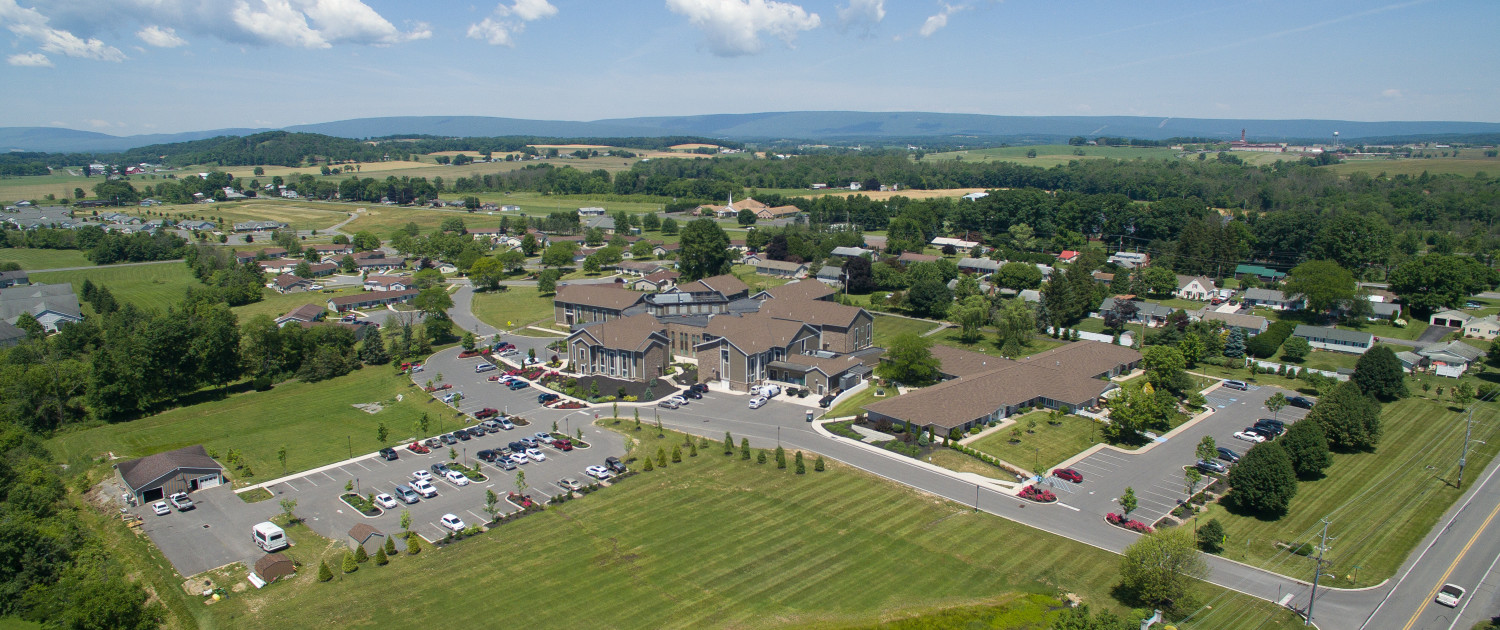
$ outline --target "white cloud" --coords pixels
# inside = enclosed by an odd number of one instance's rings
[[[1389,98],[1399,98],[1403,96],[1402,90],[1392,88],[1382,91],[1382,95]]]
[[[882,21],[885,16],[884,0],[851,0],[847,6],[839,7],[837,11],[841,26],[846,29],[852,26],[862,25],[867,29]]]
[[[929,37],[939,30],[947,26],[950,16],[967,8],[965,5],[951,5],[944,3],[941,10],[938,13],[928,17],[919,30],[919,34],[923,37]]]
[[[513,5],[498,4],[490,16],[475,24],[470,24],[466,37],[483,40],[492,45],[515,46],[514,36],[524,31],[525,23],[554,16],[558,13],[558,9],[546,0],[514,0]]]
[[[159,46],[145,33],[156,29],[180,38],[184,35],[207,36],[236,44],[324,48],[345,44],[385,46],[431,37],[432,31],[425,22],[408,23],[403,31],[362,0],[48,0],[42,9],[55,24],[82,32],[116,32],[126,23],[145,30],[136,34],[150,45]],[[0,25],[7,21],[0,12]],[[12,3],[16,0],[0,0],[0,3]],[[172,39],[158,37],[159,42]]]
[[[188,42],[175,34],[175,29],[168,27],[161,27],[153,25],[140,30],[136,34],[140,39],[149,45],[162,48],[170,48],[184,46]]]
[[[292,8],[288,0],[262,0],[262,10],[254,10],[245,0],[240,0],[230,14],[234,23],[246,32],[267,42],[296,47],[311,48],[328,48],[332,45],[317,31],[310,27],[304,14]]]
[[[359,0],[300,0],[301,9],[317,26],[321,35],[326,41],[339,43],[343,42],[382,45],[393,44],[416,39],[426,39],[431,37],[431,31],[426,23],[416,23],[412,31],[403,33],[373,9]]]
[[[760,36],[762,32],[778,38],[791,45],[799,31],[811,30],[820,26],[821,20],[817,13],[809,13],[798,5],[770,0],[666,0],[668,9],[689,19],[690,24],[704,32],[710,49],[717,55],[726,57],[752,54],[762,51],[763,43]]]
[[[68,31],[49,27],[49,19],[35,9],[21,7],[13,0],[0,0],[0,23],[17,36],[36,41],[43,51],[61,54],[71,57],[120,62],[126,57],[120,50],[97,39],[82,39]]]
[[[31,67],[52,67],[54,64],[45,55],[38,53],[25,53],[21,54],[17,54],[7,57],[7,63],[12,66]]]
[[[85,121],[89,126],[96,128],[106,128],[112,125],[107,121],[99,119],[90,119]]]

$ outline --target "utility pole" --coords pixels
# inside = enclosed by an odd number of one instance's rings
[[[1459,461],[1459,470],[1457,484],[1458,489],[1461,491],[1466,463],[1466,456],[1468,452],[1473,423],[1472,412],[1473,414],[1473,406],[1471,405],[1467,415],[1465,436]]]
[[[1331,523],[1326,517],[1321,520],[1323,527],[1321,538],[1321,542],[1319,546],[1311,595],[1307,609],[1307,614],[1304,621],[1304,626],[1309,626],[1313,618],[1313,612],[1319,580],[1324,566],[1324,561],[1323,557],[1324,553],[1328,548],[1328,527]]]

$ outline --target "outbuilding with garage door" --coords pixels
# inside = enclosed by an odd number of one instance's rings
[[[194,445],[117,464],[116,469],[121,480],[140,503],[157,501],[178,492],[190,492],[220,485],[225,481],[222,466],[207,454],[202,445]]]

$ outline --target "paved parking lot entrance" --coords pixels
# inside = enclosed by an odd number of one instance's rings
[[[145,519],[142,528],[181,575],[190,576],[234,562],[244,562],[249,565],[264,554],[252,541],[251,529],[254,524],[268,520],[281,511],[277,501],[265,501],[249,504],[237,497],[228,485],[190,493],[195,505],[194,509],[184,512],[173,511],[163,516],[156,515],[147,503],[131,510]]]

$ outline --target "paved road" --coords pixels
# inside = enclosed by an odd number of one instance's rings
[[[474,293],[472,285],[466,279],[461,281],[450,281],[451,284],[456,284],[460,287],[451,295],[454,305],[449,311],[450,318],[458,328],[475,333],[480,336],[488,336],[498,333],[498,329],[479,320],[472,312],[472,304]],[[524,323],[517,323],[517,325],[524,325]]]

